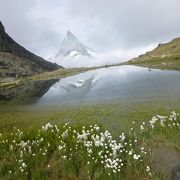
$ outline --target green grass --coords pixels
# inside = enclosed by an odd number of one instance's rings
[[[156,69],[169,70],[180,70],[180,56],[172,56],[170,57],[160,58],[156,57],[142,58],[137,58],[131,61],[125,62],[124,65],[135,65],[144,67],[148,67]]]
[[[49,72],[45,72],[40,74],[25,78],[16,78],[11,80],[7,82],[4,82],[0,83],[0,88],[12,88],[12,87],[20,85],[25,82],[31,80],[44,80],[55,79],[65,77],[72,75],[78,74],[79,73],[84,72],[93,68],[75,68],[73,69],[61,69]]]
[[[66,125],[58,127],[49,124],[40,130],[27,132],[23,132],[18,130],[9,136],[2,136],[0,146],[2,162],[0,172],[1,177],[5,176],[9,176],[15,179],[18,178],[22,179],[26,178],[34,179],[38,178],[41,179],[45,178],[45,179],[54,177],[57,179],[69,176],[72,179],[82,179],[86,178],[101,179],[105,177],[120,179],[126,174],[127,169],[137,176],[143,175],[147,176],[146,171],[142,172],[142,168],[139,168],[138,164],[145,164],[145,162],[140,162],[145,158],[143,153],[138,159],[134,159],[125,152],[130,151],[133,147],[133,154],[140,154],[137,148],[129,144],[134,142],[126,136],[126,140],[121,142],[122,146],[119,148],[124,150],[120,153],[117,149],[117,154],[112,156],[111,153],[113,154],[115,149],[110,146],[112,139],[111,135],[106,136],[106,133],[97,126],[89,126],[85,127],[81,125],[77,126]],[[116,160],[118,169],[111,167],[105,168],[106,164],[105,159]],[[84,132],[86,138],[80,138]],[[92,146],[87,146],[89,142],[91,142]],[[103,145],[96,145],[99,141]],[[97,139],[93,141],[93,136]],[[127,167],[131,163],[129,170]],[[96,136],[101,137],[100,140]],[[89,132],[91,134],[85,134]],[[117,142],[115,146],[118,146]],[[119,168],[120,172],[117,172]],[[101,140],[101,138],[105,139]]]
[[[149,67],[153,68],[169,70],[180,70],[180,38],[178,38],[166,43],[162,44],[153,50],[142,55],[127,62],[126,62],[122,64],[129,65],[136,65],[145,67]]]
[[[138,123],[141,123],[142,121],[150,119],[153,114],[164,113],[168,112],[172,110],[179,110],[179,105],[177,101],[177,107],[167,103],[167,105],[157,104],[153,104],[156,102],[144,104],[138,104],[140,103],[128,105],[129,104],[122,104],[118,102],[116,103],[99,104],[89,105],[83,105],[52,107],[53,108],[43,107],[29,108],[25,106],[12,105],[8,105],[2,104],[0,107],[0,130],[7,132],[12,130],[14,126],[21,129],[38,128],[42,125],[49,122],[59,125],[63,123],[69,122],[82,123],[86,125],[90,123],[94,123],[103,124],[104,127],[113,129],[114,132],[118,132],[120,130],[126,130],[130,126],[134,120]]]
[[[174,128],[163,128],[158,125],[155,130],[145,132],[144,134],[140,134],[140,126],[144,121],[148,123],[152,116],[157,114],[168,115],[173,110],[180,112],[178,106],[170,108],[168,103],[167,107],[159,105],[154,105],[150,104],[144,105],[121,106],[120,104],[112,103],[113,104],[92,105],[71,107],[71,111],[68,106],[55,109],[36,109],[38,110],[24,108],[20,107],[15,109],[8,107],[1,108],[0,115],[0,130],[4,138],[11,139],[10,133],[15,133],[14,126],[24,132],[23,138],[28,139],[35,139],[38,135],[38,129],[41,129],[41,126],[49,122],[57,125],[61,130],[64,123],[69,122],[72,127],[76,124],[80,130],[84,125],[88,130],[90,125],[99,124],[103,132],[106,129],[110,131],[115,140],[124,131],[129,139],[133,140],[132,136],[138,138],[139,145],[143,145],[147,149],[151,148],[152,152],[145,157],[144,164],[137,165],[138,169],[130,168],[122,174],[114,179],[120,179],[123,177],[129,179],[133,179],[133,177],[140,178],[149,178],[144,170],[145,170],[146,164],[149,164],[155,173],[154,179],[165,179],[170,174],[159,171],[154,162],[161,148],[171,150],[180,153],[180,146],[179,142],[180,134],[178,129]],[[47,150],[51,152],[45,159],[41,159],[41,154],[35,165],[34,164],[36,160],[33,160],[31,169],[33,169],[33,179],[58,179],[59,177],[67,179],[73,179],[77,178],[81,179],[89,177],[87,173],[88,167],[84,165],[84,161],[82,162],[82,167],[78,167],[79,171],[77,176],[77,169],[73,161],[69,162],[65,162],[62,158],[62,154],[53,150]],[[56,149],[57,141],[53,134],[48,135],[44,134],[41,134],[46,141],[52,141],[53,146],[52,147]],[[7,166],[13,166],[8,160],[8,164],[2,165],[0,166],[5,167],[6,172],[3,176],[7,178],[12,176],[6,171],[10,172]],[[108,174],[104,174],[102,169],[95,173],[96,178],[99,177],[106,179]],[[133,130],[130,132],[134,135],[129,137],[129,131],[133,125]],[[80,154],[85,151],[81,149],[76,153]],[[87,159],[87,152],[82,159]],[[19,177],[21,177],[21,172],[17,172]],[[138,151],[138,146],[133,147]],[[15,153],[11,155],[15,158]],[[46,167],[50,163],[50,168]],[[30,162],[27,157],[27,162]],[[22,179],[26,177],[23,175]],[[106,178],[102,175],[106,175]],[[113,176],[109,176],[111,177],[113,180]],[[163,162],[161,162],[163,167]],[[14,179],[16,176],[13,176]]]

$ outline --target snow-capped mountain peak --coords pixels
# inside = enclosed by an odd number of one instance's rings
[[[73,39],[77,40],[76,36],[70,31],[68,29],[66,38],[70,40],[74,40]]]
[[[81,43],[73,33],[69,31],[67,31],[67,34],[65,38],[62,43],[59,51],[55,57],[55,58],[62,57],[78,57],[82,55],[83,56],[91,57],[91,53],[90,55],[89,50],[91,48],[89,48]]]

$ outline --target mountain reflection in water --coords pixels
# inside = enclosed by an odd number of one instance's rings
[[[145,102],[150,103],[166,101],[166,103],[172,104],[175,100],[180,100],[180,71],[169,71],[153,70],[149,71],[148,68],[144,68],[135,66],[120,66],[118,67],[114,67],[98,69],[82,73],[72,76],[64,78],[60,80],[40,81],[34,81],[28,82],[22,85],[15,88],[10,89],[0,90],[0,98],[6,100],[6,99],[10,100],[19,99],[24,102],[29,99],[33,107],[42,107],[46,106],[50,107],[73,104],[73,105],[94,103],[115,102],[113,101],[126,105],[124,104],[140,103]]]
[[[60,82],[60,87],[66,91],[70,96],[74,96],[74,94],[78,95],[79,93],[81,96],[87,94],[96,83],[94,81],[93,83],[94,76],[91,77],[87,79],[83,79],[75,81],[77,82],[72,82],[61,84]]]
[[[0,91],[0,100],[1,102],[10,101],[16,101],[14,102],[20,101],[24,103],[29,102],[27,103],[31,103],[35,102],[45,94],[49,89],[51,87],[57,82],[59,82],[59,80],[47,80],[45,81],[28,81],[18,86],[10,88],[1,88]]]

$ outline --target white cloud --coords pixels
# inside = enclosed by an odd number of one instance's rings
[[[75,58],[66,58],[68,57],[55,59],[50,59],[50,61],[55,62],[60,65],[66,68],[83,67],[87,67],[98,66],[115,64],[123,62],[128,60],[134,57],[136,57],[144,53],[153,49],[158,45],[156,44],[152,44],[149,46],[140,48],[136,48],[128,49],[129,50],[122,49],[110,52],[104,53],[100,53],[96,55],[97,56],[91,58],[83,56]]]
[[[65,35],[67,30],[71,30],[83,43],[88,45],[98,51],[107,54],[116,51],[124,56],[132,56],[134,50],[134,55],[142,49],[153,44],[164,42],[176,37],[180,36],[180,22],[179,24],[180,13],[179,9],[180,5],[180,0],[110,0],[60,0],[62,1],[56,0],[51,1],[47,0],[30,0],[26,1],[22,0],[18,0],[14,1],[10,0],[0,0],[0,17],[9,34],[22,45],[35,53],[44,57],[54,56],[59,49],[60,44]]]

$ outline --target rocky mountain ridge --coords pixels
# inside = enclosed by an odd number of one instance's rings
[[[61,67],[54,63],[49,62],[38,56],[32,53],[17,43],[7,34],[3,25],[1,21],[0,22],[0,77],[14,77],[18,76],[31,75],[39,73],[46,71],[50,71],[55,70],[61,68]]]
[[[92,49],[87,46],[86,46],[79,41],[78,39],[72,32],[68,31],[67,30],[67,34],[62,43],[60,47],[60,49],[56,56],[55,57],[55,58],[68,57],[75,57],[82,56],[91,57],[91,51],[93,51]]]

